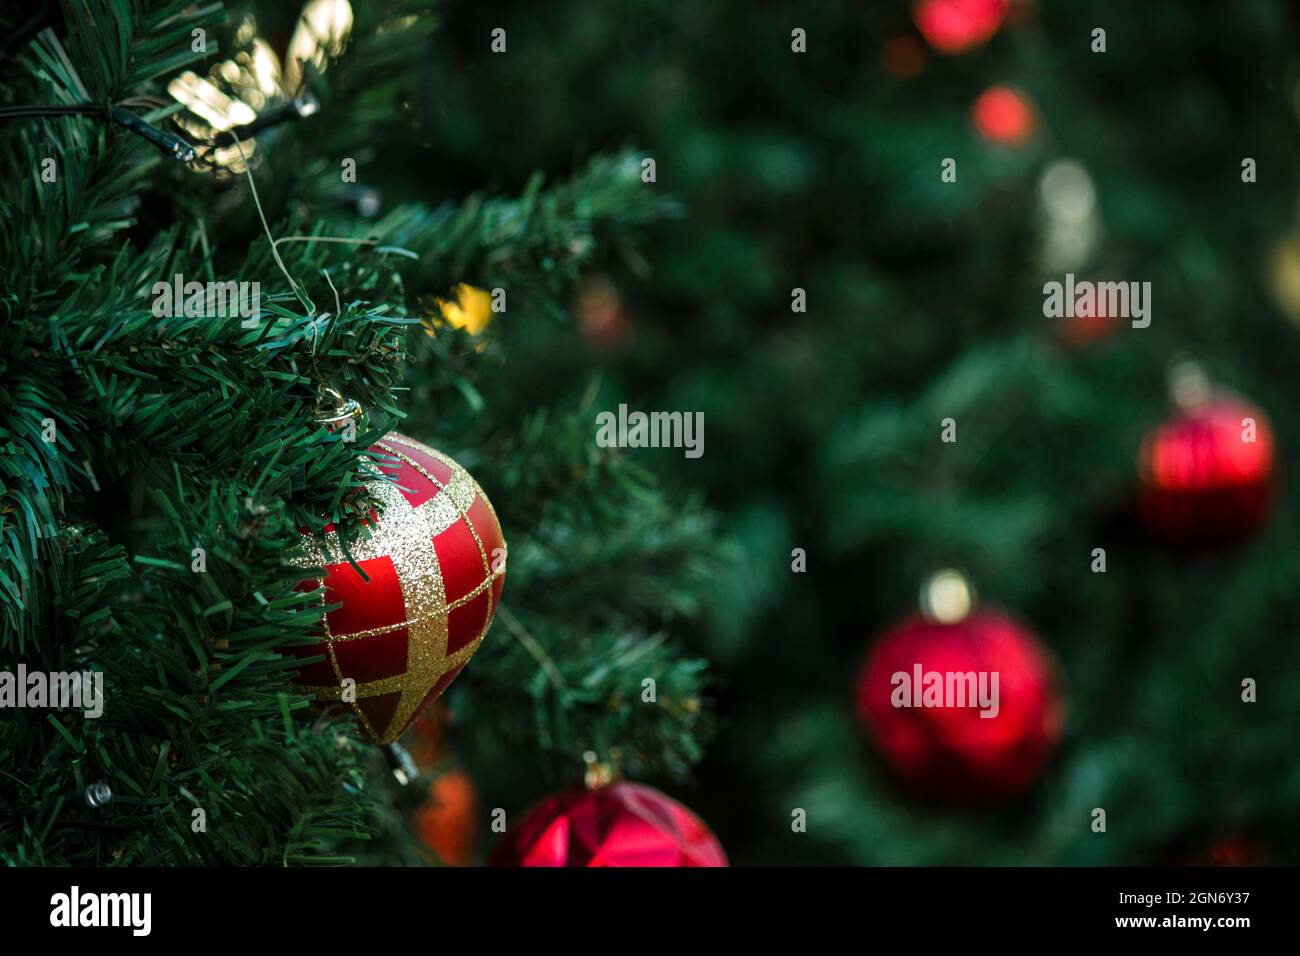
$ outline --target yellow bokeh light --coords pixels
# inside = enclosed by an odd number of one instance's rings
[[[464,283],[455,286],[456,301],[450,301],[436,298],[435,302],[441,315],[441,321],[454,328],[461,329],[476,337],[486,330],[492,319],[492,298],[489,292]]]

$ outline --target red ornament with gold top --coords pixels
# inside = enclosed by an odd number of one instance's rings
[[[618,781],[593,789],[581,789],[554,795],[532,809],[518,825],[509,829],[488,859],[491,866],[548,867],[721,867],[729,865],[725,853],[710,829],[690,809],[650,786]]]
[[[1138,453],[1139,507],[1143,522],[1159,537],[1178,544],[1219,544],[1242,539],[1265,523],[1273,504],[1275,446],[1271,428],[1264,413],[1251,403],[1228,392],[1212,388],[1195,365],[1184,362],[1171,373],[1171,394],[1176,411],[1173,418],[1147,434]]]
[[[933,576],[922,591],[923,613],[900,622],[873,645],[862,667],[856,687],[856,712],[889,768],[904,787],[922,797],[967,804],[1014,797],[1031,787],[1057,745],[1065,716],[1055,664],[1049,652],[1021,622],[1002,610],[973,608],[972,590],[956,571],[943,571]]]
[[[352,707],[369,738],[382,745],[394,742],[425,706],[438,698],[476,652],[491,624],[504,584],[506,547],[494,509],[474,479],[448,456],[395,432],[372,447],[381,470],[396,482],[374,481],[367,488],[383,509],[362,520],[366,527],[349,544],[362,577],[344,555],[333,524],[321,536],[303,535],[304,566],[323,567],[325,577],[302,582],[304,591],[325,586],[324,604],[340,606],[325,613],[320,644],[289,647],[285,652],[301,658],[323,655],[324,660],[301,666],[294,686],[324,703],[341,702]]]

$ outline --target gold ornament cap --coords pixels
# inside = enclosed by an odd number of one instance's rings
[[[1184,412],[1191,411],[1207,403],[1214,392],[1211,383],[1199,363],[1190,359],[1181,359],[1171,365],[1168,372],[1168,388],[1171,404],[1177,409]]]
[[[923,616],[932,623],[945,624],[958,624],[969,615],[975,604],[975,591],[962,573],[954,569],[941,569],[929,577],[922,586],[920,596],[920,609]]]
[[[615,767],[621,752],[616,748],[611,748],[607,760],[601,760],[595,751],[589,750],[583,753],[583,759],[587,767],[584,776],[584,786],[589,790],[597,790],[609,785],[619,777]]]

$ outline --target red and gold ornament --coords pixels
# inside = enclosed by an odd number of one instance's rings
[[[533,808],[516,827],[509,829],[488,858],[491,866],[552,867],[720,867],[729,865],[723,848],[708,827],[688,808],[652,787],[636,783],[617,781],[595,789],[580,789],[554,795]]]
[[[304,566],[324,568],[324,577],[303,582],[303,590],[325,589],[324,604],[341,606],[325,613],[320,644],[288,647],[285,652],[301,658],[323,655],[324,660],[301,666],[294,686],[324,703],[343,702],[351,706],[368,736],[378,744],[391,744],[426,706],[444,692],[478,648],[492,622],[504,583],[506,547],[495,511],[474,478],[447,455],[394,432],[369,449],[380,456],[378,467],[396,481],[373,480],[367,489],[383,508],[362,521],[366,528],[350,542],[351,553],[364,577],[347,561],[332,523],[319,537],[303,533]],[[346,693],[348,679],[355,683],[354,694]]]
[[[1275,443],[1266,415],[1253,404],[1229,392],[1211,387],[1194,363],[1182,363],[1171,373],[1171,394],[1175,417],[1146,434],[1138,453],[1138,506],[1145,525],[1158,536],[1173,543],[1190,544],[1224,543],[1243,538],[1263,524],[1270,513],[1274,497]]]
[[[886,763],[904,787],[924,797],[966,803],[1017,796],[1033,784],[1059,741],[1064,714],[1055,665],[1048,651],[1020,621],[999,609],[972,610],[973,596],[964,579],[954,571],[936,573],[923,590],[923,613],[904,620],[881,637],[870,650],[861,668],[856,689],[856,712]],[[993,706],[981,706],[977,690],[984,679]],[[969,673],[976,676],[975,688],[961,681]],[[960,683],[965,700],[955,694]]]

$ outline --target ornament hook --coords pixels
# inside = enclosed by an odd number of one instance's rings
[[[345,399],[340,391],[332,387],[322,386],[321,393],[318,397],[316,408],[317,413],[313,421],[333,428],[348,421],[360,421],[365,411],[359,403],[351,399]]]

